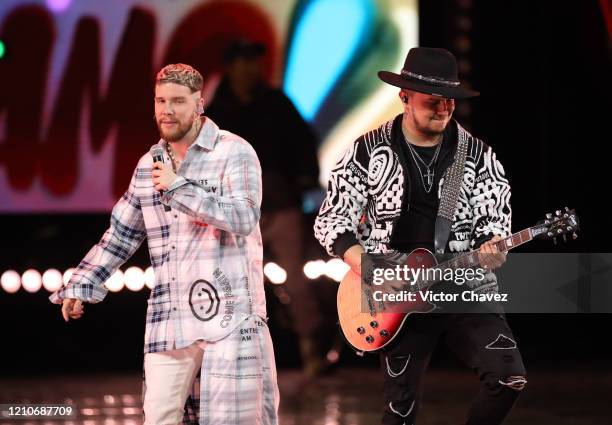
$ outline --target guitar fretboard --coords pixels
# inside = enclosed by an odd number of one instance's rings
[[[499,241],[494,244],[499,252],[506,252],[532,240],[533,238],[533,230],[539,228],[539,226],[536,226],[527,228],[513,234]],[[478,266],[480,263],[478,249],[467,253],[461,254],[449,260],[439,264],[432,268],[444,270],[448,269],[469,268]],[[439,281],[435,281],[419,280],[416,283],[419,290],[426,289]]]

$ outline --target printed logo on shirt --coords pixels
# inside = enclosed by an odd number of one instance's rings
[[[475,179],[475,183],[478,183],[484,181],[482,180],[490,179],[491,177],[489,173],[489,171],[485,171],[484,173],[480,175]]]
[[[228,278],[218,267],[213,273],[214,278],[215,278],[218,285],[223,292],[223,296],[224,306],[223,315],[220,322],[220,327],[225,328],[229,325],[232,320],[234,312],[235,306],[235,301],[234,296],[232,292],[232,288]]]
[[[196,181],[202,186],[205,191],[215,193],[217,192],[219,185],[219,179],[217,178],[210,178],[206,179],[201,179]]]
[[[241,341],[250,341],[252,340],[252,336],[253,334],[257,334],[258,332],[257,328],[242,328],[244,329],[240,329]]]
[[[201,279],[194,282],[190,288],[189,303],[193,315],[198,319],[202,321],[208,321],[218,315],[220,307],[220,301],[218,293],[215,287],[208,281]]]
[[[471,233],[469,232],[461,232],[457,231],[456,233],[455,231],[455,239],[458,241],[465,241],[470,239],[471,237]]]
[[[250,356],[240,356],[236,359],[239,361],[252,360],[257,360],[258,358],[259,357],[252,355],[248,355]]]

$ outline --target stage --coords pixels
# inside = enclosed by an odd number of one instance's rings
[[[18,424],[141,425],[141,380],[139,374],[99,374],[95,375],[71,375],[23,379],[12,378],[0,380],[0,403],[70,403],[77,408],[78,418],[68,421],[53,420],[1,422]],[[280,425],[355,425],[376,424],[380,417],[382,402],[382,381],[377,369],[343,368],[332,375],[304,383],[297,371],[279,370],[279,385],[281,394]],[[528,385],[506,425],[601,425],[609,422],[609,396],[612,392],[612,371],[599,368],[582,366],[578,369],[553,369],[528,372]],[[419,425],[461,425],[471,397],[477,389],[477,381],[468,371],[432,369],[426,376],[424,404],[419,417]]]

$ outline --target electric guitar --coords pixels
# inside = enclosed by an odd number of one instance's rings
[[[413,313],[427,313],[433,310],[436,306],[416,296],[414,301],[385,302],[382,309],[373,305],[372,301],[362,302],[363,299],[372,300],[371,285],[361,284],[361,276],[350,269],[340,283],[337,295],[337,305],[340,327],[348,343],[359,352],[371,352],[379,350],[391,342],[401,329],[407,317]],[[525,229],[495,243],[499,252],[506,252],[535,238],[542,239],[553,239],[556,245],[556,238],[561,235],[565,242],[567,234],[572,234],[573,239],[577,238],[576,232],[580,226],[575,211],[566,207],[564,211],[558,210],[553,214],[547,214],[546,219],[531,227]],[[406,264],[410,269],[438,267],[448,269],[479,267],[478,250],[460,254],[445,262],[438,264],[434,255],[428,249],[416,249],[407,256]],[[415,286],[422,291],[440,282],[440,280],[419,280]],[[362,305],[368,305],[368,311],[364,313]],[[401,303],[401,308],[397,308],[397,303]]]

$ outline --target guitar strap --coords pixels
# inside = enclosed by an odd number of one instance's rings
[[[458,128],[458,145],[455,154],[453,163],[449,168],[443,183],[440,202],[435,224],[434,247],[436,254],[443,254],[449,237],[451,226],[459,195],[463,178],[468,146],[467,133]]]

